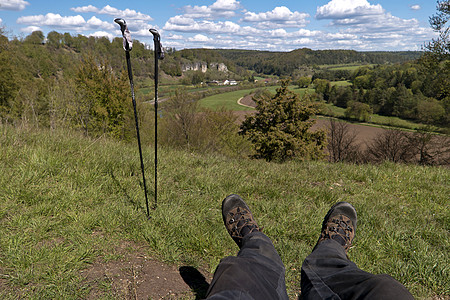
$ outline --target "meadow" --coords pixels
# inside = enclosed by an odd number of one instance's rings
[[[333,203],[344,200],[351,202],[358,211],[358,227],[354,245],[348,255],[361,269],[375,273],[388,273],[401,282],[419,299],[448,299],[450,295],[450,235],[450,212],[448,204],[450,173],[448,168],[385,163],[377,165],[332,164],[324,161],[290,162],[280,164],[248,159],[232,159],[214,154],[202,154],[166,148],[159,148],[159,191],[157,209],[150,211],[151,218],[147,220],[136,143],[129,144],[106,138],[87,138],[75,131],[58,131],[13,128],[7,125],[0,125],[0,229],[0,299],[72,299],[89,298],[94,288],[101,286],[95,298],[112,299],[124,297],[113,290],[110,282],[100,278],[95,286],[87,282],[84,274],[96,263],[106,263],[123,259],[132,249],[122,246],[131,243],[143,245],[146,256],[174,266],[190,266],[212,273],[222,257],[236,254],[238,249],[223,227],[220,209],[221,201],[229,193],[238,193],[248,202],[258,222],[273,241],[286,267],[286,279],[290,299],[296,299],[300,285],[300,270],[303,259],[309,254],[318,237],[323,216]],[[150,190],[152,185],[153,145],[145,144],[144,155]]]
[[[208,109],[217,110],[223,108],[227,110],[238,111],[243,111],[252,110],[249,108],[238,104],[237,101],[241,98],[254,93],[259,89],[267,89],[270,93],[275,94],[278,86],[270,86],[268,87],[247,89],[230,92],[223,93],[216,95],[211,96],[204,98],[199,101],[200,106]],[[291,85],[289,88],[294,92],[302,96],[306,93],[310,93],[314,92],[314,89],[306,88],[298,88],[297,86]]]

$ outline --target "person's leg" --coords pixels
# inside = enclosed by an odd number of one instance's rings
[[[302,266],[301,277],[301,299],[414,299],[406,288],[393,278],[387,275],[375,275],[361,270],[352,262],[347,258],[347,251],[351,245],[356,228],[356,212],[350,204],[344,202],[340,202],[331,208],[324,220],[322,227],[322,232],[318,242],[312,252],[305,260]]]
[[[285,284],[285,268],[279,256],[270,239],[261,232],[248,207],[242,199],[236,195],[230,195],[224,201],[222,205],[223,217],[225,225],[230,234],[240,248],[240,250],[237,256],[232,256],[222,259],[215,271],[214,276],[207,293],[207,299],[288,299]]]

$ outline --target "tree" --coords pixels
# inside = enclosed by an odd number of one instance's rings
[[[414,149],[410,145],[410,134],[406,132],[398,130],[394,130],[388,129],[377,135],[372,142],[368,147],[367,151],[368,153],[367,157],[375,161],[380,162],[387,160],[387,161],[398,162],[409,162],[413,160],[415,155]]]
[[[63,40],[63,35],[55,31],[52,31],[47,34],[47,45],[51,47],[58,48],[60,48],[62,40]]]
[[[306,88],[310,85],[311,81],[311,77],[307,76],[302,76],[304,77],[300,77],[297,81],[297,84],[299,88]]]
[[[345,117],[351,119],[355,119],[361,121],[368,122],[372,113],[372,111],[371,107],[367,104],[355,101],[353,101],[349,103],[348,107],[345,111]]]
[[[43,44],[44,42],[45,37],[42,31],[34,31],[24,39],[26,43],[35,44]]]
[[[184,146],[190,149],[199,140],[198,135],[202,130],[199,125],[197,116],[199,107],[198,102],[193,100],[185,89],[177,89],[173,95],[170,98],[165,107],[167,112],[168,116],[165,120],[168,135],[167,134],[168,143],[174,146]]]
[[[442,135],[437,135],[432,133],[430,127],[426,127],[418,130],[409,136],[409,143],[410,147],[414,149],[416,153],[417,161],[419,164],[428,165],[449,165],[450,161],[450,138]]]
[[[319,111],[317,105],[312,102],[309,95],[305,95],[301,100],[299,96],[288,89],[289,80],[283,80],[275,95],[271,97],[265,93],[254,99],[256,103],[256,114],[246,117],[240,128],[240,134],[245,135],[253,144],[256,153],[254,158],[263,158],[269,161],[283,161],[290,158],[309,159],[315,159],[322,158],[324,154],[323,152],[326,142],[326,136],[324,131],[317,131],[313,132],[309,130],[315,122],[309,118]]]
[[[450,58],[450,27],[448,26],[448,22],[450,19],[450,0],[437,0],[437,13],[431,17],[429,21],[431,26],[433,30],[439,33],[439,37],[433,40],[424,47],[435,57],[439,60],[444,60]]]
[[[0,119],[6,116],[9,111],[11,105],[11,101],[15,98],[15,95],[18,89],[18,85],[15,77],[16,77],[13,66],[11,63],[11,58],[14,54],[9,51],[8,46],[8,41],[7,37],[3,35],[3,31],[0,27]]]
[[[427,124],[440,124],[446,113],[444,108],[442,104],[438,100],[431,98],[418,102],[420,103],[417,106],[417,112],[419,120]]]
[[[329,160],[333,162],[345,161],[358,162],[359,160],[359,146],[356,142],[357,134],[354,130],[351,130],[350,126],[347,122],[337,121],[330,117],[328,125],[328,142],[327,147],[329,154]]]
[[[129,97],[129,88],[127,84],[126,76],[123,72],[117,75],[113,73],[108,62],[103,61],[98,64],[92,56],[85,56],[77,71],[75,82],[77,87],[77,92],[82,95],[83,102],[79,104],[78,111],[78,116],[80,124],[86,133],[109,133],[113,136],[123,138],[125,119],[125,115],[131,112],[131,106],[126,102]]]
[[[315,89],[316,92],[320,94],[323,94],[325,92],[327,88],[327,84],[329,84],[329,82],[328,80],[320,79],[315,79],[313,82]]]

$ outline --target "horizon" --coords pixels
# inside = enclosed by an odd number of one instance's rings
[[[155,28],[160,32],[163,46],[178,49],[224,49],[251,50],[275,52],[290,52],[298,49],[307,48],[313,50],[352,50],[360,52],[372,52],[423,51],[423,46],[437,36],[428,23],[429,17],[436,13],[436,1],[424,0],[401,0],[397,1],[381,0],[319,0],[314,2],[308,1],[288,0],[278,4],[274,4],[267,0],[254,1],[218,0],[206,0],[196,1],[196,6],[187,0],[175,0],[170,3],[159,2],[155,5],[134,0],[125,3],[117,1],[96,1],[95,5],[79,0],[68,3],[33,0],[0,0],[0,27],[5,28],[8,39],[23,38],[34,31],[41,30],[45,36],[52,31],[63,33],[67,32],[74,36],[80,34],[85,36],[106,37],[110,40],[121,35],[119,28],[113,21],[117,16],[126,20],[133,38],[152,47],[152,36],[148,29]]]

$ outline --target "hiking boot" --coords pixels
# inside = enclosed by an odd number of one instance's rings
[[[334,205],[331,208],[328,212],[323,221],[321,234],[317,243],[315,247],[316,248],[318,244],[325,240],[332,239],[336,241],[344,247],[346,253],[351,246],[355,235],[357,219],[356,209],[350,203],[344,202],[339,202]]]
[[[248,206],[242,199],[240,196],[233,194],[228,196],[223,200],[222,205],[222,215],[225,227],[232,238],[235,241],[239,248],[241,248],[243,238],[248,234],[255,231],[261,231],[254,218]]]

